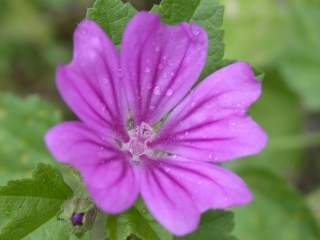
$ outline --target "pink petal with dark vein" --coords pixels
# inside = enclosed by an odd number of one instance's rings
[[[171,26],[161,23],[158,15],[152,13],[140,12],[129,23],[125,31],[121,47],[121,64],[124,76],[125,85],[128,101],[136,124],[143,122],[153,124],[157,122],[183,98],[195,82],[199,76],[206,60],[207,52],[207,36],[205,32],[202,28],[195,24],[182,23],[175,26]]]
[[[129,163],[127,155],[121,151],[112,143],[104,141],[99,137],[89,128],[85,124],[78,122],[67,122],[58,125],[48,131],[45,138],[47,146],[55,158],[59,161],[70,165],[78,169],[83,177],[86,186],[91,196],[99,207],[106,212],[111,213],[119,213],[129,208],[134,202],[139,192],[139,177],[135,172],[134,167]]]
[[[261,88],[260,82],[256,80],[250,66],[243,62],[238,62],[222,69],[211,75],[197,86],[195,90],[175,108],[160,130],[156,138],[151,145],[153,148],[169,152],[195,160],[220,162],[258,153],[265,146],[267,139],[266,135],[262,129],[249,117],[245,114],[248,108],[260,96]]]
[[[170,231],[177,235],[183,235],[191,232],[197,227],[199,219],[201,213],[211,208],[216,209],[222,209],[246,204],[252,200],[252,195],[243,181],[237,176],[230,171],[212,164],[203,162],[187,161],[186,159],[178,157],[174,158],[151,159],[145,158],[146,163],[144,167],[141,171],[141,194],[147,206],[156,219]]]
[[[72,62],[67,65],[60,65],[57,70],[56,77],[56,81],[58,89],[64,100],[79,118],[98,132],[104,132],[110,136],[116,137],[123,140],[127,140],[127,134],[125,130],[127,111],[125,97],[121,87],[122,83],[119,74],[119,57],[117,51],[112,42],[103,31],[95,22],[88,20],[83,20],[77,28],[74,34],[74,53]]]

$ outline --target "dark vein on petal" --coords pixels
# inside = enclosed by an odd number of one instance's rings
[[[156,183],[156,184],[163,195],[168,201],[172,206],[175,206],[175,204],[169,197],[165,190],[161,184],[158,180],[158,176],[156,176],[155,172],[152,170],[147,171],[152,175],[153,182]],[[149,186],[150,188],[150,185]]]
[[[157,166],[158,171],[164,175],[171,180],[174,184],[174,185],[178,186],[181,190],[187,194],[187,196],[188,196],[192,195],[188,189],[179,182],[179,180],[177,180],[177,178],[171,175],[161,168],[162,167]]]
[[[224,92],[220,92],[222,93],[215,94],[211,96],[203,98],[203,99],[193,106],[181,116],[180,116],[178,121],[181,122],[185,120],[188,116],[200,109],[207,103],[214,99],[219,97],[224,94],[226,93]]]
[[[216,141],[214,142],[222,141],[226,141],[234,139],[234,137],[218,137],[214,138],[189,138],[181,139],[177,139],[177,141],[182,142],[191,142],[189,143],[196,142],[209,142]]]
[[[115,105],[118,116],[121,116],[120,111],[120,107],[117,99],[115,85],[114,87],[114,82],[115,80],[113,75],[110,71],[109,66],[105,59],[99,51],[99,57],[101,58],[106,70],[109,77],[112,91],[112,93],[114,104]],[[116,119],[115,116],[112,115],[112,117],[114,120]]]
[[[117,185],[118,184],[122,181],[123,181],[125,177],[127,172],[128,172],[128,167],[126,163],[123,162],[125,161],[121,161],[122,163],[122,168],[120,173],[114,180],[110,182],[106,188],[113,187],[113,185]]]
[[[65,75],[68,80],[69,78],[69,81],[73,88],[76,92],[78,95],[83,101],[89,109],[90,110],[95,114],[94,116],[99,118],[94,120],[101,125],[101,122],[100,124],[99,120],[105,123],[111,127],[112,126],[110,122],[105,119],[97,112],[96,111],[82,94],[82,93],[78,88],[77,86],[73,81],[67,73]],[[75,108],[74,110],[77,112],[78,112]],[[78,116],[81,118],[84,118],[80,116]],[[88,115],[86,114],[84,113],[84,115]],[[80,115],[82,115],[81,113]]]
[[[151,102],[153,92],[158,78],[159,71],[159,67],[158,67],[161,61],[162,57],[162,51],[160,51],[157,58],[155,68],[156,66],[156,70],[155,70],[153,75],[151,84],[150,89],[147,93],[145,109],[143,116],[146,116],[146,118],[149,117],[145,115],[148,115],[149,107],[149,106]]]
[[[179,65],[176,70],[174,76],[172,76],[171,81],[170,80],[164,89],[166,90],[172,87],[172,86],[176,81],[182,69],[182,67],[188,52],[190,51],[191,42],[189,42],[187,46],[183,56],[179,64]],[[158,107],[161,102],[162,101],[166,98],[163,97],[166,95],[166,91],[162,91],[162,92],[158,98],[158,100],[155,105],[155,107]]]
[[[89,77],[88,77],[83,69],[81,69],[81,76],[78,77],[84,77],[85,81],[88,85],[90,90],[94,92],[94,94],[98,99],[99,102],[104,105],[105,108],[108,112],[111,119],[113,116],[111,109],[109,107],[104,100],[105,99],[102,99],[100,95],[93,85],[92,86],[91,81]]]
[[[166,162],[166,164],[170,165],[170,167],[177,169],[179,169],[201,177],[209,181],[211,181],[227,196],[228,196],[227,192],[224,189],[218,182],[211,177],[207,175],[193,169],[188,168],[180,165],[174,164],[168,161],[164,161]]]
[[[154,33],[154,31],[150,31],[150,32],[144,40],[140,47],[140,49],[138,53],[137,62],[137,76],[136,81],[138,93],[138,114],[139,116],[137,120],[139,121],[137,122],[141,121],[141,116],[140,116],[142,108],[142,95],[141,90],[142,92],[141,85],[141,74],[142,58],[142,54],[144,53],[143,49],[146,45],[146,44]]]
[[[98,146],[103,147],[104,150],[108,150],[114,152],[118,152],[117,149],[114,148],[103,144],[97,142],[91,139],[83,139],[75,141],[74,140],[74,145],[75,143],[80,144],[86,143]]]

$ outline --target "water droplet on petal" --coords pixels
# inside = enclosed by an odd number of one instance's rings
[[[231,121],[230,124],[230,125],[234,127],[235,125],[236,127],[236,122],[235,121]]]
[[[171,96],[173,94],[173,90],[172,89],[168,89],[166,93],[167,96]]]
[[[199,37],[200,32],[201,32],[199,27],[195,24],[192,24],[191,27],[191,31],[193,35],[197,37],[198,35]]]
[[[104,143],[105,142],[108,140],[107,137],[103,136],[102,135],[101,139]]]
[[[160,95],[161,94],[161,90],[159,86],[156,86],[153,91],[154,95]]]
[[[108,78],[104,77],[103,78],[102,76],[101,81],[103,84],[108,84],[109,80]]]
[[[150,73],[151,71],[152,70],[148,67],[144,69],[146,70],[143,72],[147,73]]]
[[[123,74],[122,68],[118,68],[118,74],[120,78],[121,76],[122,78]]]
[[[158,66],[159,71],[160,70],[164,68],[163,64],[161,62]]]
[[[80,33],[83,35],[86,35],[87,34],[87,30],[85,29],[81,29]]]

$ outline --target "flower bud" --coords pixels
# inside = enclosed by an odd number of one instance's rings
[[[71,227],[73,232],[77,235],[81,235],[91,229],[95,221],[97,212],[97,209],[93,203],[87,198],[81,198],[77,197],[70,200],[65,203],[63,215],[63,219],[68,222],[70,227]]]
[[[75,213],[77,212],[73,213],[71,217],[71,221],[73,226],[82,226],[84,222],[83,223],[85,213]]]

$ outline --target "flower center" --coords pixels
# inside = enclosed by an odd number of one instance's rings
[[[140,125],[129,131],[129,135],[130,139],[129,142],[128,142],[123,145],[123,149],[129,151],[132,156],[132,163],[135,164],[139,164],[141,161],[140,156],[147,154],[148,155],[152,154],[152,151],[149,149],[148,144],[152,140],[154,136],[154,132],[151,126],[146,123],[142,122]]]

